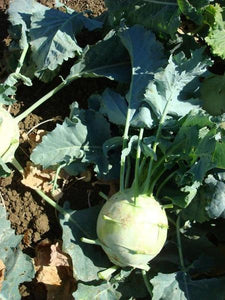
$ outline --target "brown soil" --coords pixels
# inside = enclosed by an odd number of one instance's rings
[[[30,189],[21,183],[21,176],[15,169],[9,178],[0,179],[0,200],[5,206],[13,228],[17,234],[23,234],[22,248],[30,255],[34,257],[34,249],[37,243],[46,238],[55,241],[61,237],[61,230],[55,210],[51,207],[34,192]],[[37,109],[35,113],[26,118],[20,125],[21,130],[27,132],[42,121],[58,116],[62,119],[69,113],[69,104],[75,100],[83,107],[85,107],[87,98],[94,92],[101,92],[108,81],[103,79],[86,79],[76,81],[67,88],[57,94],[46,104]],[[70,201],[72,207],[76,209],[83,208],[96,201],[98,191],[98,187],[71,177],[64,188],[64,196],[61,200],[61,204],[65,200]],[[12,107],[11,113],[16,115],[26,109],[32,103],[58,84],[58,78],[46,86],[35,79],[32,87],[19,86],[17,94],[18,103]],[[9,40],[7,29],[8,25],[7,17],[5,13],[8,6],[9,0],[0,0],[0,20],[1,24],[0,37],[0,80],[3,81],[7,74],[5,69],[3,57],[7,51],[7,47]],[[103,0],[62,0],[66,5],[78,11],[91,10],[94,15],[100,15],[105,9]],[[45,299],[43,289],[34,282],[21,286],[22,299]],[[29,144],[21,139],[21,144],[16,154],[17,158],[24,167],[28,159],[29,161]],[[51,121],[37,129],[51,130],[56,126],[56,121]],[[50,7],[54,7],[54,0],[40,0],[39,2]],[[53,100],[58,105],[52,105]],[[38,291],[41,292],[41,297]]]

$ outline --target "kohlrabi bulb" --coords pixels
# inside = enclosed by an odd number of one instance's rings
[[[151,260],[160,252],[164,245],[167,237],[168,223],[167,217],[165,211],[159,203],[152,197],[145,195],[140,195],[136,198],[136,202],[134,205],[134,196],[132,190],[126,190],[123,192],[119,192],[112,196],[103,206],[99,214],[97,222],[97,235],[103,249],[114,264],[123,267],[131,266],[132,267],[148,270],[148,262]]]
[[[17,122],[15,120],[8,111],[1,107],[0,108],[0,156],[4,163],[10,162],[14,156],[15,151],[17,148],[19,144],[19,130]]]

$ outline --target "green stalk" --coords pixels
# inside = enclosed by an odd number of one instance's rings
[[[53,185],[52,192],[56,190],[57,188],[57,182],[59,175],[60,172],[62,168],[64,168],[66,165],[66,163],[65,163],[61,165],[57,168],[56,173],[54,177]]]
[[[158,196],[161,190],[165,185],[177,172],[177,170],[176,170],[173,172],[168,176],[166,178],[160,185],[157,190],[156,194],[156,198],[158,198]]]
[[[153,151],[155,155],[156,153],[157,147],[159,138],[161,133],[162,126],[166,117],[170,101],[172,100],[172,95],[171,95],[165,106],[160,120],[156,134],[155,143],[154,141],[153,147]],[[147,177],[144,186],[144,194],[149,194],[149,186],[152,173],[153,162],[154,160],[154,155],[153,155],[150,160]],[[151,188],[154,189],[154,186]]]
[[[59,84],[59,85],[42,97],[32,105],[26,110],[15,118],[16,121],[19,122],[22,120],[34,110],[50,98],[60,90],[66,85],[69,84],[65,81],[64,81]]]
[[[87,238],[90,238],[89,234],[73,219],[69,213],[54,201],[49,197],[42,191],[39,189],[33,188],[31,187],[32,191],[33,190],[40,196],[48,203],[53,207],[60,213],[64,216],[67,221],[69,220],[80,230],[82,231]],[[15,156],[11,162],[13,165],[21,174],[23,177],[24,171],[24,170],[20,163],[15,159]]]
[[[147,274],[145,270],[141,270],[145,285],[148,292],[151,298],[153,297],[152,287],[151,286],[148,279]]]
[[[129,138],[128,134],[130,125],[130,119],[131,111],[129,107],[127,113],[125,126],[123,138],[122,151],[127,147],[128,138]],[[124,190],[125,186],[125,171],[126,157],[122,157],[121,155],[120,170],[120,191],[122,192]]]
[[[135,169],[134,186],[134,205],[136,205],[136,197],[138,196],[139,192],[139,173],[140,165],[141,149],[140,144],[142,140],[144,132],[144,128],[141,128],[139,132],[138,142],[137,147],[136,158],[135,165]]]
[[[127,159],[127,164],[125,178],[125,189],[127,189],[129,185],[130,178],[131,166],[131,160],[129,155]]]
[[[139,177],[142,175],[143,171],[146,161],[146,157],[144,156],[142,159],[139,169]]]
[[[178,215],[176,223],[176,228],[177,242],[177,246],[179,255],[181,270],[184,272],[186,272],[186,268],[184,262],[182,247],[180,233],[180,215]]]
[[[23,65],[27,52],[29,48],[29,47],[28,43],[23,50],[19,60],[18,59],[18,64],[16,69],[15,72],[17,74],[19,74]]]
[[[183,142],[183,140],[178,143],[174,145],[161,157],[159,161],[158,160],[152,169],[152,176],[156,171],[161,165],[161,164],[165,162],[166,158],[178,148]]]
[[[153,190],[156,184],[161,177],[167,170],[166,169],[162,169],[158,174],[155,179],[154,179],[150,185],[149,190],[149,194],[152,194],[153,192]]]

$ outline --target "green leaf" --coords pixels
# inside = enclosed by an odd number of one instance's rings
[[[192,201],[182,212],[182,218],[185,220],[193,221],[201,223],[203,223],[210,220],[210,219],[205,209],[208,202],[205,196],[204,188],[200,187],[197,194]]]
[[[88,164],[92,163],[96,165],[98,176],[101,177],[107,176],[111,169],[107,157],[104,156],[103,147],[104,142],[108,140],[111,137],[109,124],[105,118],[98,112],[90,110],[85,111],[73,108],[71,119],[66,118],[62,125],[58,124],[54,130],[45,136],[43,138],[42,143],[36,147],[31,156],[31,160],[37,164],[41,164],[44,168],[64,163],[70,163],[75,162]],[[97,134],[101,129],[101,134]]]
[[[207,67],[212,63],[208,58],[203,58],[203,53],[204,49],[199,49],[194,51],[189,59],[185,58],[184,54],[180,53],[174,56],[170,56],[168,64],[166,68],[162,71],[157,72],[154,77],[154,81],[150,82],[145,92],[145,101],[150,105],[156,116],[160,119],[168,102],[168,115],[177,116],[183,116],[193,109],[198,109],[200,103],[198,99],[189,99],[188,101],[184,98],[184,94],[188,92],[193,92],[196,85],[196,79],[198,82],[198,77],[202,75],[207,71]]]
[[[9,20],[13,26],[13,30],[15,26],[17,28],[16,29],[20,28],[20,35],[21,35],[19,43],[21,49],[23,49],[28,46],[29,40],[28,33],[30,29],[31,16],[33,11],[37,10],[41,10],[44,6],[40,4],[33,0],[16,0],[11,2],[10,3],[9,8],[7,12],[9,16]],[[20,27],[18,26],[16,25],[20,25]]]
[[[15,73],[11,73],[7,78],[4,83],[6,86],[10,86],[11,87],[15,86],[18,81],[22,81],[25,85],[30,86],[32,86],[32,82],[31,79],[19,73],[20,74]]]
[[[0,205],[0,226],[1,230],[0,241],[0,258],[6,266],[4,279],[0,293],[0,298],[4,300],[10,299],[17,300],[21,298],[18,287],[23,282],[27,281],[31,281],[34,276],[34,270],[32,260],[26,255],[22,253],[19,246],[22,236],[15,235],[15,231],[10,228],[10,223],[7,219],[6,212],[4,207]]]
[[[202,21],[203,21],[203,17],[201,13],[200,9],[198,9],[187,0],[177,0],[177,2],[181,11],[186,17],[190,19],[194,22],[199,25],[201,25]],[[206,2],[205,5],[207,5],[209,1],[204,1]]]
[[[123,82],[129,82],[130,78],[130,63],[128,55],[126,50],[113,30],[106,35],[104,39],[92,46],[88,46],[84,49],[81,57],[78,63],[77,63],[71,68],[70,73],[65,80],[69,82],[77,78],[84,77],[106,77],[112,80],[115,80]],[[101,53],[101,55],[98,54]]]
[[[15,101],[16,100],[12,97],[9,96],[15,96],[16,92],[16,87],[7,85],[5,84],[0,84],[0,104],[10,105],[14,103]]]
[[[106,89],[103,94],[101,100],[101,105],[100,112],[108,117],[109,121],[112,123],[125,126],[128,107],[128,105],[126,99],[119,94],[115,92],[110,89]],[[141,104],[134,114],[130,122],[130,126],[137,127],[146,127],[151,128],[153,123],[151,116],[150,110],[149,109],[146,105],[142,104]]]
[[[211,300],[213,299],[218,300],[223,300],[225,295],[225,277],[197,280],[192,280],[190,276],[183,272],[178,272],[176,273],[168,274],[164,274],[160,273],[151,280],[151,284],[153,285],[153,296],[152,300],[166,300],[170,299],[177,300],[194,300],[198,299]]]
[[[110,282],[106,282],[100,283],[99,282],[95,284],[97,285],[86,285],[82,283],[78,283],[78,288],[76,292],[73,295],[75,299],[84,300],[88,299],[91,296],[92,299],[101,300],[116,300],[121,299],[121,294],[115,290],[113,286]]]
[[[129,0],[105,0],[109,15],[108,19],[111,26],[119,25],[121,20],[124,19],[127,25],[130,26],[137,24],[143,25],[147,29],[149,29],[153,31],[157,34],[162,37],[170,35],[170,36],[174,36],[180,23],[180,13],[177,5],[175,0],[165,1],[160,1],[160,3],[151,3],[151,1]],[[167,5],[169,1],[171,5]],[[163,2],[167,2],[164,5]]]
[[[61,215],[60,218],[60,223],[62,227],[63,233],[63,250],[70,255],[73,263],[73,273],[76,280],[87,282],[98,280],[98,276],[97,273],[102,270],[111,266],[107,256],[104,253],[100,246],[88,244],[81,242],[81,238],[84,237],[95,240],[97,238],[96,231],[96,225],[98,214],[100,210],[100,206],[96,206],[88,209],[81,210],[77,211],[72,211],[68,212],[70,215],[70,219]]]
[[[126,120],[127,108],[127,103],[125,99],[119,94],[110,89],[107,88],[102,95],[100,112],[105,115],[107,115],[108,118],[110,122],[119,125],[125,125]]]
[[[214,115],[219,115],[225,113],[225,75],[214,75],[204,79],[204,80],[200,88],[201,98],[203,101],[203,108],[210,114],[216,116]]]
[[[123,44],[127,49],[129,53],[132,64],[132,75],[129,92],[127,93],[126,97],[130,111],[130,122],[134,122],[141,127],[144,125],[151,126],[152,123],[150,111],[146,108],[147,112],[145,111],[143,115],[139,112],[137,119],[136,119],[135,114],[136,113],[143,108],[145,108],[143,105],[144,101],[143,101],[145,90],[147,86],[154,76],[153,73],[165,63],[163,48],[160,42],[156,41],[154,34],[148,31],[143,27],[138,25],[136,25],[130,28],[125,28],[121,29],[119,35]],[[148,117],[146,119],[146,112]]]
[[[46,69],[55,70],[57,66],[62,64],[64,60],[74,57],[76,53],[81,54],[82,48],[77,44],[76,36],[84,27],[91,31],[101,27],[102,23],[88,18],[79,13],[74,12],[73,14],[64,13],[55,9],[50,9],[41,5],[40,9],[36,9],[33,13],[31,19],[31,27],[30,31],[31,43],[33,54],[33,59],[36,63],[38,70],[42,70]]]
[[[221,8],[218,3],[215,6],[215,17],[213,26],[210,27],[208,36],[205,39],[206,43],[210,46],[213,54],[219,56],[223,59],[225,59],[225,12],[224,8]]]

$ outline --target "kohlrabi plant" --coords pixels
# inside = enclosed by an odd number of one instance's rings
[[[19,46],[19,56],[11,62],[15,70],[0,87],[0,156],[1,176],[10,172],[6,164],[11,163],[23,174],[23,168],[13,155],[19,144],[19,130],[18,123],[61,89],[79,77],[104,77],[118,82],[114,89],[106,88],[103,93],[92,95],[88,100],[88,109],[81,109],[76,101],[70,105],[70,115],[52,131],[44,136],[41,143],[34,149],[30,157],[33,163],[48,168],[54,167],[58,173],[63,168],[71,175],[77,175],[90,167],[98,179],[108,182],[117,179],[120,188],[110,197],[100,192],[98,205],[79,211],[71,211],[66,204],[63,208],[48,197],[39,189],[34,190],[60,212],[60,220],[63,230],[64,249],[72,258],[74,276],[78,283],[77,291],[72,295],[77,299],[99,298],[104,299],[131,299],[148,296],[154,300],[181,299],[197,299],[200,291],[203,299],[212,300],[219,289],[222,296],[215,299],[222,300],[225,293],[224,274],[211,278],[211,271],[217,262],[212,259],[211,253],[215,253],[221,262],[222,256],[216,246],[211,243],[220,232],[213,231],[217,226],[218,219],[225,217],[224,195],[225,181],[225,139],[223,107],[223,86],[224,76],[210,74],[208,69],[214,62],[202,44],[207,33],[202,38],[197,35],[214,23],[206,42],[214,48],[214,38],[221,26],[215,26],[214,21],[224,24],[220,7],[211,5],[208,0],[195,4],[190,1],[105,0],[109,11],[100,18],[90,18],[64,7],[65,12],[47,8],[33,1],[15,0],[11,4],[8,12],[14,38],[11,46],[15,51]],[[32,84],[30,78],[37,77],[46,83],[58,75],[63,61],[77,57],[67,76],[61,78],[62,82],[14,119],[9,112],[10,105],[14,102],[17,82],[21,81],[28,86]],[[104,39],[83,48],[78,44],[76,37],[83,29],[91,31],[102,29]],[[196,33],[187,34],[177,29],[185,17],[196,24]],[[216,95],[220,105],[214,109],[212,99]],[[217,42],[215,53],[221,53],[220,46]],[[202,109],[210,106],[209,114]]]

